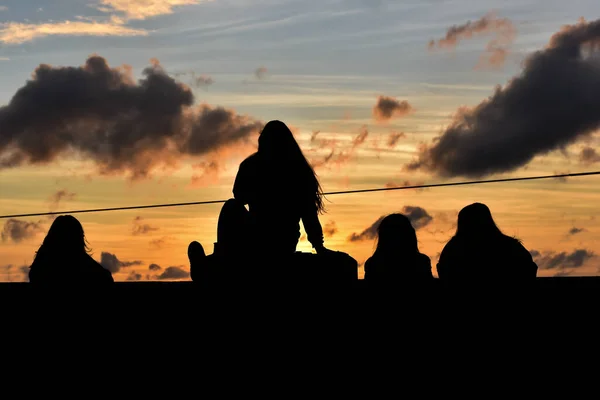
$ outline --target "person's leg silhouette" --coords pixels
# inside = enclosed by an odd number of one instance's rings
[[[205,263],[206,255],[203,246],[197,241],[192,241],[188,247],[188,257],[190,264],[190,273],[192,281],[197,281],[202,280],[203,277],[206,277],[206,267]]]

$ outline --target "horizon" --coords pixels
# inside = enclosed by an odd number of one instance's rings
[[[530,2],[508,1],[434,0],[417,2],[350,0],[205,1],[197,0],[61,0],[50,6],[39,0],[27,2],[0,0],[0,193],[0,214],[7,215],[154,204],[228,200],[239,163],[256,149],[258,132],[267,120],[285,121],[318,174],[325,192],[596,171],[598,167],[600,79],[600,5],[596,0]],[[538,276],[600,276],[600,233],[596,231],[600,178],[595,176],[465,186],[404,190],[330,196],[321,219],[327,248],[347,252],[362,265],[374,250],[374,224],[383,216],[398,211],[409,215],[417,232],[420,250],[431,258],[433,274],[439,253],[453,234],[458,210],[474,202],[486,203],[502,232],[520,238],[539,265]],[[78,214],[95,259],[111,270],[116,280],[188,279],[187,245],[195,239],[211,254],[221,204]],[[44,216],[2,220],[0,247],[0,281],[24,280],[23,267],[29,266],[52,220]],[[298,251],[311,251],[303,229]],[[95,73],[112,77],[101,84],[90,77]],[[564,50],[577,45],[577,56]]]

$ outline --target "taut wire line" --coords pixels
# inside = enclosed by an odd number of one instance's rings
[[[600,175],[600,171],[593,171],[591,172],[570,173],[550,175],[509,178],[502,178],[498,179],[469,181],[416,185],[396,187],[388,187],[365,189],[339,191],[324,193],[326,196],[346,194],[368,193],[373,192],[415,189],[454,186],[483,184],[532,180],[550,179],[585,176]],[[37,213],[24,214],[4,215],[0,216],[0,219],[17,218],[66,214],[74,214],[100,212],[116,211],[140,209],[175,207],[198,205],[203,205],[224,203],[228,200],[210,200],[206,201],[179,203],[161,204],[131,206],[91,209]]]

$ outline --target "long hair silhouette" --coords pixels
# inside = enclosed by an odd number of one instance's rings
[[[377,238],[375,255],[410,254],[415,254],[419,253],[418,242],[416,232],[409,219],[404,215],[400,213],[394,213],[383,218],[377,229]]]
[[[59,215],[53,222],[48,232],[41,245],[40,250],[47,250],[60,256],[76,253],[88,253],[92,250],[88,246],[83,227],[78,219],[70,215]]]
[[[61,215],[55,219],[41,245],[37,251],[29,272],[29,279],[31,283],[66,284],[77,282],[100,283],[110,283],[114,282],[111,272],[105,269],[89,255],[91,250],[88,246],[82,224],[74,217],[70,215]]]
[[[272,120],[266,124],[259,136],[257,153],[259,157],[274,168],[283,167],[287,176],[302,193],[310,194],[313,199],[318,212],[320,213],[324,212],[323,193],[318,177],[313,168],[304,155],[293,134],[286,124],[278,120]]]

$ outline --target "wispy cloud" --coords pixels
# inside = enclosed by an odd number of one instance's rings
[[[10,58],[8,57],[0,57],[0,61],[10,61]]]
[[[95,6],[99,11],[110,13],[120,13],[130,20],[141,20],[167,14],[172,14],[175,6],[196,5],[211,0],[100,0],[100,3]]]
[[[125,268],[142,265],[142,261],[137,260],[135,261],[123,261],[118,259],[116,255],[108,252],[101,252],[101,259],[100,263],[104,268],[108,270],[112,273],[120,272],[121,268]]]
[[[503,65],[507,57],[510,47],[514,41],[516,34],[516,29],[512,22],[505,18],[497,18],[494,13],[490,13],[475,21],[469,21],[462,25],[455,25],[449,28],[445,37],[438,40],[431,40],[428,45],[430,50],[439,49],[454,49],[460,41],[485,34],[496,33],[496,37],[488,42],[486,46],[486,53],[481,58],[478,67],[490,66],[493,67],[498,67]]]
[[[7,220],[1,233],[0,232],[0,237],[3,242],[10,241],[17,243],[34,238],[39,233],[44,232],[44,228],[42,227],[41,223],[37,222],[14,219],[11,218]]]
[[[557,271],[556,275],[562,275],[570,273],[574,269],[580,268],[586,265],[589,260],[598,256],[593,251],[586,249],[576,249],[569,253],[563,250],[562,252],[548,251],[541,252],[536,250],[531,250],[530,253],[540,269],[547,270],[555,270]]]
[[[148,35],[148,31],[141,29],[135,29],[113,22],[79,21],[67,21],[62,22],[35,24],[12,22],[5,23],[0,25],[0,43],[8,44],[12,45],[24,43],[39,38],[49,36],[145,36]]]
[[[57,209],[62,201],[64,200],[68,201],[76,199],[76,193],[68,191],[67,189],[61,189],[52,194],[49,198],[49,202],[50,208],[53,211]]]
[[[579,158],[580,163],[584,164],[585,165],[590,165],[596,163],[600,161],[600,156],[595,149],[588,146],[586,146],[586,147],[582,149],[580,153]]]
[[[5,11],[9,10],[8,9],[8,7],[6,6],[0,6],[0,12]]]
[[[211,0],[100,0],[100,2],[90,5],[98,10],[110,14],[105,17],[99,19],[87,17],[75,17],[75,20],[68,20],[57,22],[47,22],[38,24],[17,22],[7,22],[0,25],[0,43],[15,45],[31,41],[38,38],[50,36],[147,36],[149,31],[142,29],[125,26],[128,20],[141,20],[162,15],[174,13],[174,7],[199,4]],[[0,6],[0,11],[6,10],[6,7]]]
[[[381,122],[390,120],[397,117],[402,117],[411,113],[414,111],[413,107],[405,100],[401,101],[392,97],[386,96],[379,96],[377,102],[372,111],[374,119]]]
[[[140,216],[136,216],[133,221],[132,231],[132,235],[136,236],[149,234],[149,233],[160,230],[159,229],[159,228],[143,222],[145,220]]]
[[[266,67],[262,66],[255,70],[255,75],[257,79],[264,79],[268,73],[268,69]]]

